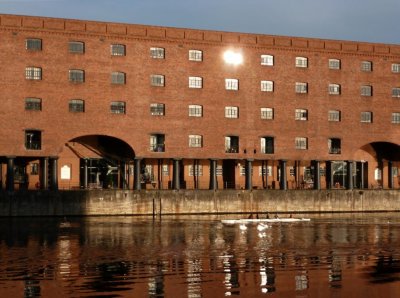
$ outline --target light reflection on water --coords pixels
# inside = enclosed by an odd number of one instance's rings
[[[56,218],[39,218],[0,219],[0,297],[187,297],[191,298],[208,297],[348,297],[397,297],[400,292],[400,214],[379,214],[349,215],[313,215],[310,222],[261,225],[250,224],[243,228],[238,225],[225,225],[220,222],[221,217],[165,217],[161,219],[126,217],[98,217],[62,219]]]

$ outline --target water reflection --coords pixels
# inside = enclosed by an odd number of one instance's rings
[[[22,218],[18,219],[0,219],[0,297],[87,297],[91,296],[118,297],[224,297],[228,296],[245,297],[263,297],[267,295],[283,297],[361,296],[394,297],[400,290],[400,214],[369,214],[357,215],[314,216],[311,222],[303,223],[259,225],[251,223],[244,228],[237,225],[223,225],[218,218],[166,218],[158,219],[109,217],[57,219]]]

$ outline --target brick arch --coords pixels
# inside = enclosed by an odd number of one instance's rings
[[[397,144],[389,142],[371,142],[373,143],[364,144],[366,145],[362,146],[358,152],[362,152],[366,153],[371,156],[376,160],[383,160],[400,161],[400,146]]]

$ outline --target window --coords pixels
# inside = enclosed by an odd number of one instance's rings
[[[366,85],[362,86],[361,87],[361,96],[372,96],[372,86]]]
[[[165,105],[161,103],[154,103],[150,104],[150,113],[151,115],[164,116],[165,114]]]
[[[189,105],[189,116],[192,117],[202,117],[202,106],[200,105]]]
[[[202,88],[202,78],[200,77],[189,77],[189,88]]]
[[[307,68],[308,66],[308,58],[304,57],[296,57],[295,62],[295,66],[301,68]]]
[[[306,150],[308,147],[308,142],[307,138],[303,137],[296,137],[295,140],[295,149]]]
[[[306,83],[300,82],[296,82],[295,85],[295,89],[296,93],[299,93],[304,94],[308,92],[308,84]]]
[[[42,69],[39,67],[26,67],[25,71],[25,75],[26,79],[31,80],[41,80],[42,78]]]
[[[361,122],[366,123],[372,123],[372,112],[361,112]]]
[[[119,44],[112,44],[111,47],[111,55],[114,56],[125,56],[125,45]]]
[[[203,59],[203,52],[200,50],[189,50],[189,60],[192,61],[202,61]]]
[[[339,122],[341,121],[341,115],[340,111],[336,110],[332,110],[328,111],[328,121]]]
[[[202,147],[202,136],[200,135],[189,135],[189,147]]]
[[[372,70],[372,62],[370,61],[362,61],[361,64],[361,71],[367,72],[371,72]]]
[[[197,165],[189,165],[188,168],[189,172],[189,176],[203,176],[203,166],[201,165],[195,164]]]
[[[151,86],[155,86],[164,87],[165,85],[165,79],[164,75],[151,75],[150,78],[151,82]]]
[[[338,84],[329,84],[329,94],[332,95],[339,95],[341,90],[341,86]]]
[[[26,40],[26,50],[33,51],[41,51],[42,49],[42,41],[41,39],[29,38],[27,39]]]
[[[84,44],[83,42],[75,41],[70,41],[68,44],[69,53],[83,54],[84,52]]]
[[[295,112],[295,120],[299,120],[306,121],[308,118],[308,111],[305,109],[296,109]]]
[[[39,163],[32,163],[30,164],[31,168],[30,175],[38,175],[39,173]]]
[[[111,83],[114,84],[125,84],[126,80],[126,76],[125,73],[121,72],[112,72],[111,75]]]
[[[400,124],[400,114],[399,112],[395,112],[393,113],[392,114],[392,123],[396,124]]]
[[[69,81],[75,83],[83,83],[85,79],[84,72],[83,70],[82,70],[73,69],[69,70]]]
[[[165,152],[165,135],[163,134],[152,134],[154,135],[150,135],[150,151],[155,152]]]
[[[261,138],[261,153],[266,154],[273,154],[274,152],[274,137],[266,136]]]
[[[226,136],[225,139],[225,152],[228,153],[238,153],[239,151],[239,137],[235,136]]]
[[[273,88],[274,86],[273,81],[261,81],[261,91],[266,92],[273,92]]]
[[[41,131],[35,130],[26,130],[25,133],[25,148],[29,150],[40,150],[41,148]]]
[[[225,89],[228,90],[238,90],[239,88],[239,83],[238,79],[225,79]]]
[[[111,113],[116,114],[125,114],[126,110],[126,107],[125,102],[120,101],[111,102],[111,103],[110,107]]]
[[[261,55],[261,65],[269,66],[273,66],[274,64],[274,56],[270,55]]]
[[[162,165],[162,175],[165,176],[169,176],[169,166],[167,165]]]
[[[392,91],[392,97],[400,97],[400,87],[395,87],[397,88],[393,88]]]
[[[329,154],[341,154],[341,139],[337,138],[329,138],[328,141],[328,146]]]
[[[238,116],[238,107],[228,106],[226,107],[225,108],[225,118],[238,118],[239,114]]]
[[[393,73],[400,73],[400,63],[393,63],[391,68]]]
[[[69,101],[69,111],[72,112],[84,112],[84,101],[80,99],[73,99]]]
[[[150,50],[150,57],[156,59],[164,59],[165,57],[165,49],[163,48],[155,47],[151,47]]]
[[[272,176],[272,166],[267,166],[263,165],[265,166],[259,166],[259,176]]]
[[[341,61],[338,59],[329,59],[329,69],[340,69],[341,67]]]
[[[41,111],[42,107],[42,100],[39,98],[26,98],[25,101],[25,110],[34,111]]]
[[[272,120],[273,120],[274,115],[274,111],[273,108],[262,108],[260,109],[261,113],[261,119]]]

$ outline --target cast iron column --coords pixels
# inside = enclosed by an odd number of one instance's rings
[[[7,157],[7,169],[6,186],[6,190],[9,191],[14,191],[14,162],[15,158],[14,156],[11,156]]]
[[[58,157],[53,157],[51,158],[50,159],[50,165],[51,169],[50,180],[50,186],[51,190],[58,190]]]
[[[314,160],[314,184],[313,186],[315,190],[319,190],[321,189],[320,176],[320,162],[318,160]]]
[[[364,189],[364,161],[361,161],[361,174],[360,185],[360,189]]]
[[[393,165],[392,161],[388,161],[388,188],[391,189],[392,189],[394,185],[393,174]]]
[[[355,188],[353,186],[353,162],[351,161],[347,161],[347,180],[348,178],[347,185],[347,189],[353,190],[351,189]]]
[[[245,163],[245,189],[247,190],[251,190],[252,188],[252,159],[246,159]]]
[[[135,159],[134,162],[134,190],[141,190],[141,182],[140,178],[141,166],[141,159]]]
[[[180,188],[180,170],[179,172],[180,164],[180,159],[173,159],[173,189],[175,190],[179,190]]]
[[[40,183],[41,189],[46,190],[48,189],[49,173],[48,174],[49,164],[49,158],[47,157],[43,157],[41,160],[41,170]]]
[[[279,161],[280,165],[280,189],[283,190],[287,190],[287,182],[286,165],[287,160],[281,160]]]
[[[84,173],[83,178],[83,188],[86,189],[88,188],[88,161],[87,159],[83,159],[84,167],[83,165],[84,170],[83,168]],[[107,186],[102,186],[105,187]]]
[[[213,159],[210,159],[210,178],[209,189],[212,190],[216,190],[217,188],[217,178],[216,174],[217,164],[217,160]]]

